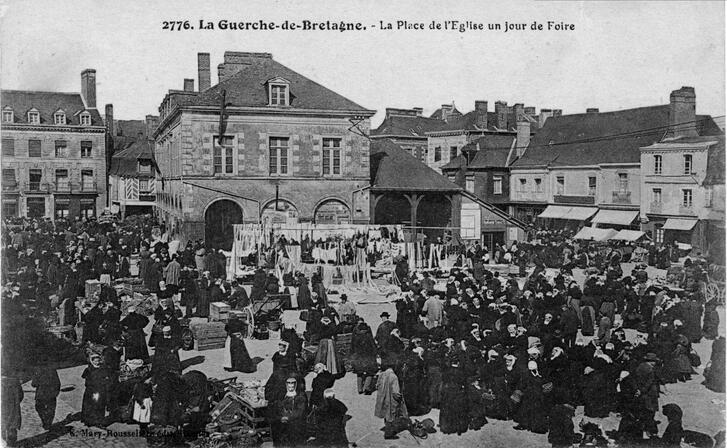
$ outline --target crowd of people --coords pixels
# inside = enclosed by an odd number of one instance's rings
[[[45,429],[54,430],[55,403],[61,387],[52,350],[38,345],[39,357],[28,356],[28,339],[12,341],[4,335],[23,332],[27,319],[56,315],[67,325],[82,327],[77,343],[86,349],[85,385],[80,420],[89,427],[104,427],[116,421],[135,422],[143,428],[172,427],[177,437],[202,432],[208,422],[211,402],[197,370],[185,373],[178,352],[184,345],[184,319],[209,316],[209,303],[225,302],[238,311],[280,289],[280,283],[296,289],[297,306],[307,326],[302,338],[291,327],[282,329],[278,352],[272,356],[273,371],[265,386],[267,416],[275,446],[349,446],[346,434],[347,406],[336,397],[332,386],[350,371],[356,376],[359,395],[376,394],[375,416],[384,420],[384,438],[392,439],[411,426],[411,419],[439,408],[439,430],[446,435],[481,430],[491,419],[512,421],[514,430],[545,434],[552,446],[568,446],[583,436],[605,437],[583,429],[580,435],[572,423],[575,407],[584,406],[585,417],[599,419],[616,412],[622,417],[614,438],[628,444],[650,441],[677,447],[682,435],[682,410],[674,403],[659,407],[664,384],[689,381],[701,361],[691,346],[705,338],[715,341],[704,384],[712,390],[724,392],[724,338],[720,336],[717,303],[705,299],[706,265],[700,258],[685,261],[683,274],[672,289],[655,284],[646,272],[647,264],[664,266],[658,252],[626,274],[621,265],[629,251],[574,242],[561,233],[539,234],[537,244],[531,241],[488,249],[476,243],[467,249],[451,271],[409,271],[406,259],[395,267],[403,295],[396,302],[396,318],[384,311],[376,328],[357,315],[357,307],[342,294],[339,305],[333,306],[320,276],[289,275],[282,279],[257,269],[250,294],[239,283],[226,281],[226,254],[199,241],[176,248],[151,216],[103,224],[92,221],[5,221],[3,231],[3,405],[2,438],[14,445],[21,423],[19,405],[23,398],[22,385],[30,376],[36,391],[36,409]],[[160,302],[150,318],[132,307],[120,311],[126,298],[109,285],[115,280],[131,277],[131,255],[138,256],[138,279]],[[248,355],[242,323],[229,321],[224,367],[231,372],[254,373],[259,362]],[[152,366],[150,375],[128,385],[120,381],[120,365],[133,359]],[[99,280],[102,285],[92,308],[79,315],[75,298],[84,296],[87,279]],[[495,260],[519,265],[519,274],[504,276],[488,267]],[[656,420],[660,411],[670,420],[666,432],[659,437]],[[340,353],[336,340],[350,334],[350,352]],[[586,270],[582,284],[572,275],[577,268]],[[305,377],[311,370],[315,373],[308,390]]]

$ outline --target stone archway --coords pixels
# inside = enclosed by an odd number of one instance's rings
[[[205,211],[205,242],[207,246],[216,249],[231,250],[234,237],[234,225],[243,223],[243,215],[242,208],[234,201],[227,199],[221,199],[210,204]]]
[[[314,214],[314,222],[317,224],[347,224],[351,222],[351,213],[349,207],[342,201],[338,199],[328,199],[321,202],[316,208]]]

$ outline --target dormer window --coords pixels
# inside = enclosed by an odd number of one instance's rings
[[[14,122],[14,114],[12,109],[8,107],[4,109],[3,108],[2,117],[2,122],[6,123],[10,123]]]
[[[40,116],[39,112],[35,109],[31,109],[28,113],[28,123],[31,124],[39,124],[40,122]]]
[[[290,104],[289,82],[283,78],[273,78],[267,82],[269,94],[269,105],[274,106],[289,106]]]
[[[66,115],[64,111],[60,110],[54,114],[54,124],[57,125],[65,125],[66,123]]]
[[[83,126],[87,126],[91,125],[91,117],[89,113],[87,112],[83,112],[80,116],[80,124]]]

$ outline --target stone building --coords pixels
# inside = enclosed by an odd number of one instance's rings
[[[106,143],[107,129],[96,107],[96,70],[88,69],[81,72],[81,93],[75,93],[7,90],[1,91],[2,113],[2,216],[19,216],[60,218],[91,217],[100,213],[106,205]]]
[[[690,245],[706,252],[708,248],[710,220],[720,224],[724,234],[724,216],[718,216],[724,209],[724,196],[719,197],[724,184],[724,175],[716,175],[717,170],[724,170],[724,135],[709,116],[696,116],[696,96],[693,87],[683,87],[672,92],[670,98],[671,107],[669,113],[671,127],[665,137],[650,145],[641,147],[641,192],[644,199],[641,203],[641,218],[643,230],[651,234],[656,242],[672,243],[677,242]],[[708,169],[712,174],[707,179]]]
[[[224,63],[218,66],[218,84],[211,86],[209,54],[198,54],[199,91],[194,91],[192,79],[185,80],[183,90],[170,90],[160,105],[160,123],[154,134],[156,160],[161,171],[157,176],[156,211],[180,239],[204,239],[212,246],[227,248],[232,244],[232,224],[266,222],[369,223],[369,140],[370,118],[374,113],[275,61],[269,53],[225,52]]]

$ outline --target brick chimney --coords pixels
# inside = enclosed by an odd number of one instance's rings
[[[498,101],[495,104],[495,112],[497,116],[497,120],[496,125],[497,128],[503,130],[507,129],[508,110],[507,103],[508,102]]]
[[[680,89],[671,92],[670,97],[670,119],[669,124],[670,126],[668,136],[672,138],[681,137],[693,137],[698,135],[696,124],[696,95],[693,87],[684,86]]]
[[[412,109],[417,117],[421,117],[423,114],[423,108],[419,107],[416,107]]]
[[[553,109],[552,114],[553,117],[558,117],[562,116],[562,110],[560,109]]]
[[[113,105],[111,104],[106,104],[105,107],[105,117],[104,117],[108,134],[113,137],[115,135],[114,131],[115,127],[114,128]]]
[[[185,78],[184,81],[183,86],[183,90],[186,92],[194,92],[194,79]]]
[[[488,126],[488,101],[478,100],[475,103],[475,124],[478,128],[482,129],[486,129]]]
[[[540,113],[538,117],[539,127],[542,128],[548,118],[553,116],[553,111],[550,109],[541,109]]]
[[[442,104],[441,107],[441,114],[442,120],[447,121],[452,114],[454,108],[453,105],[447,104]]]
[[[595,114],[599,113],[599,108],[587,108],[586,111],[587,114]]]
[[[530,142],[530,130],[531,124],[529,120],[525,117],[521,117],[517,122],[516,152],[517,157],[521,157],[527,148]]]
[[[524,107],[524,113],[527,115],[532,117],[536,115],[536,108],[534,107]]]
[[[211,85],[210,58],[210,53],[198,53],[198,86],[200,92],[208,89]]]
[[[86,108],[91,109],[96,109],[96,69],[86,69],[81,72],[81,95]]]
[[[524,111],[524,103],[515,103],[512,108],[512,112],[510,115],[511,120],[508,120],[508,129],[517,128],[517,123],[523,119]]]

